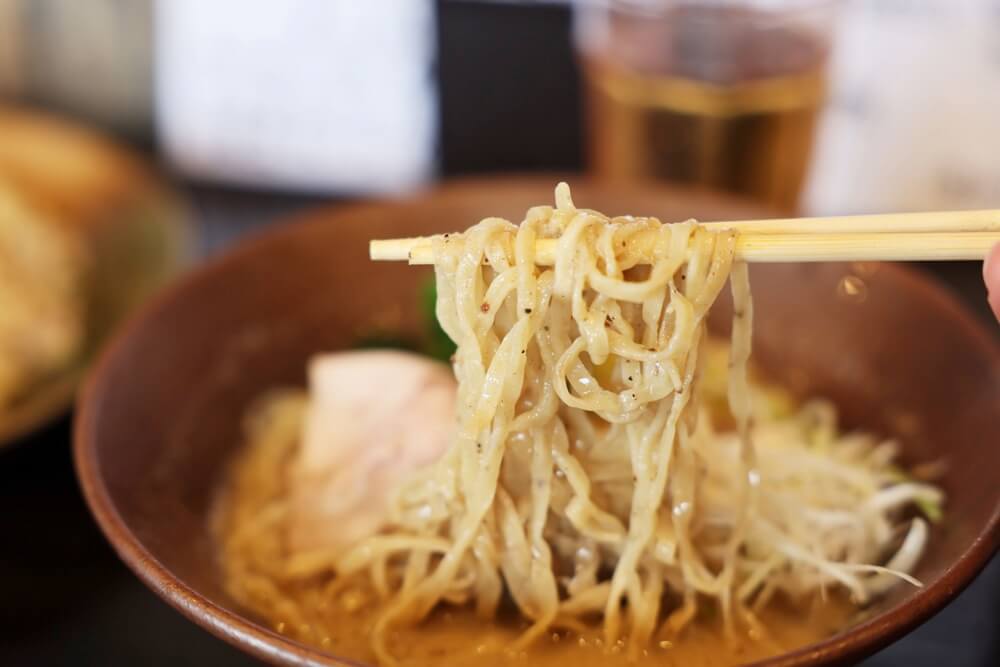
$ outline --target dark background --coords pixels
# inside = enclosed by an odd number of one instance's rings
[[[71,417],[67,417],[16,446],[0,452],[0,580],[0,665],[251,665],[255,662],[181,617],[152,594],[122,565],[96,528],[79,493],[71,463]],[[570,48],[568,11],[562,8],[448,3],[439,3],[438,22],[441,132],[440,163],[443,177],[506,170],[567,170],[581,168],[578,79]],[[952,605],[911,635],[863,663],[869,667],[953,665],[974,667],[1000,664],[1000,560],[996,560]],[[204,254],[212,255],[275,218],[320,201],[315,197],[263,194],[182,182],[195,205]],[[978,266],[968,263],[919,267],[946,282],[985,322],[990,320]]]

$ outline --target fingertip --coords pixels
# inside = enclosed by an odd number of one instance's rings
[[[994,289],[993,291],[988,293],[988,302],[997,319],[1000,320],[1000,289]]]
[[[997,292],[1000,297],[1000,243],[996,243],[984,262],[983,271],[983,276],[988,290],[991,294]]]

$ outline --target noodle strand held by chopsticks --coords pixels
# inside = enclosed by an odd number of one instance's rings
[[[423,580],[398,592],[375,626],[376,652],[384,663],[393,660],[384,639],[391,626],[419,621],[461,581],[463,595],[472,600],[479,592],[476,582],[484,571],[498,572],[522,614],[535,622],[521,640],[524,644],[548,629],[569,600],[557,581],[552,561],[573,555],[552,552],[551,545],[595,541],[598,560],[614,570],[609,585],[600,590],[607,646],[629,634],[636,645],[645,644],[655,630],[664,579],[653,553],[657,529],[673,512],[668,496],[678,429],[695,422],[698,352],[704,338],[705,316],[728,278],[733,256],[733,232],[710,232],[691,222],[663,225],[652,219],[611,218],[575,207],[564,183],[556,189],[556,207],[533,207],[520,226],[489,218],[467,232],[434,239],[439,321],[458,346],[454,365],[459,384],[460,429],[454,447],[456,455],[440,462],[438,475],[456,478],[459,491],[454,516],[435,525],[407,526],[408,511],[398,506],[394,533],[447,535],[452,545]],[[609,493],[587,478],[589,453],[618,457],[632,471],[632,494],[613,509],[596,504]],[[653,229],[661,238],[655,259],[629,256],[629,237]],[[532,254],[538,238],[558,239],[557,258],[552,268],[537,267]],[[737,323],[733,376],[745,373],[750,329]],[[432,501],[416,489],[402,490],[407,506]],[[736,290],[738,312],[749,314],[749,291]],[[613,440],[605,442],[609,424],[624,424]],[[578,425],[594,417],[599,425],[582,434]],[[597,367],[610,369],[611,381],[598,381]],[[490,550],[473,549],[477,540],[493,544]],[[420,482],[424,494],[435,494],[435,486]],[[552,497],[564,498],[561,509],[552,507]],[[374,554],[384,536],[370,539]]]
[[[796,414],[769,412],[751,399],[768,399],[746,380],[753,317],[747,266],[734,260],[735,232],[686,222],[666,225],[652,218],[611,217],[575,207],[566,184],[558,185],[555,205],[531,208],[520,225],[490,217],[465,232],[434,237],[438,321],[455,343],[458,429],[451,447],[439,461],[417,471],[394,495],[386,530],[338,552],[286,553],[281,521],[287,516],[279,459],[293,455],[288,429],[302,409],[298,398],[258,419],[251,437],[261,448],[236,475],[229,530],[221,530],[228,587],[237,600],[298,625],[304,639],[322,637],[323,615],[334,596],[352,609],[366,607],[377,614],[371,633],[374,652],[382,665],[394,665],[392,630],[417,623],[440,604],[467,605],[483,620],[495,617],[505,590],[529,625],[513,648],[519,651],[553,629],[578,630],[600,618],[604,644],[636,656],[655,638],[673,637],[694,620],[705,603],[718,607],[728,636],[740,628],[764,637],[757,612],[779,592],[794,600],[840,585],[861,603],[913,569],[926,543],[927,527],[916,519],[895,555],[881,567],[899,532],[898,508],[918,500],[938,504],[942,494],[931,486],[901,479],[891,463],[896,447],[863,434],[838,435],[832,405],[810,401]],[[717,347],[708,341],[705,317],[729,279],[734,314],[728,359],[714,372]],[[552,267],[535,264],[536,240],[552,240],[558,250]],[[709,415],[722,401],[736,429],[717,433]],[[630,238],[656,235],[655,252],[636,252]]]

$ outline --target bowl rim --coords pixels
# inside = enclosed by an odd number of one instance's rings
[[[537,179],[475,177],[455,180],[399,200],[370,200],[344,205],[320,205],[289,216],[286,223],[249,235],[230,249],[210,259],[154,296],[119,328],[94,365],[77,400],[77,416],[73,427],[75,469],[86,501],[102,532],[126,565],[146,585],[188,619],[240,650],[272,663],[289,665],[366,667],[360,663],[307,646],[214,603],[172,574],[143,544],[117,510],[100,470],[100,455],[95,430],[103,408],[108,374],[130,340],[168,307],[185,297],[195,286],[221,273],[310,226],[330,224],[329,216],[345,217],[419,203],[467,188],[468,184],[490,182],[493,186],[536,183]],[[895,641],[933,616],[962,592],[986,566],[1000,547],[1000,505],[996,506],[984,528],[965,551],[943,571],[939,578],[891,609],[820,642],[753,663],[746,667],[785,667],[843,663],[857,660]],[[986,328],[945,286],[909,267],[885,262],[879,266],[940,314],[954,319],[964,337],[1000,366],[1000,343]],[[590,182],[585,178],[573,178],[578,182]]]

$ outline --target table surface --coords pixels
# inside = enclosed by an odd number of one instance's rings
[[[145,587],[119,561],[91,519],[79,491],[71,463],[71,417],[67,417],[16,446],[0,452],[0,499],[4,500],[0,523],[0,665],[210,665],[225,667],[256,664],[251,659],[181,617]],[[862,663],[870,667],[951,665],[975,667],[1000,664],[1000,557],[996,559],[958,599],[917,631]],[[275,218],[317,202],[303,197],[242,193],[204,187],[191,192],[200,224],[203,255],[216,254],[241,236],[260,230]],[[922,267],[947,284],[977,315],[994,326],[986,306],[978,265],[957,263]]]

